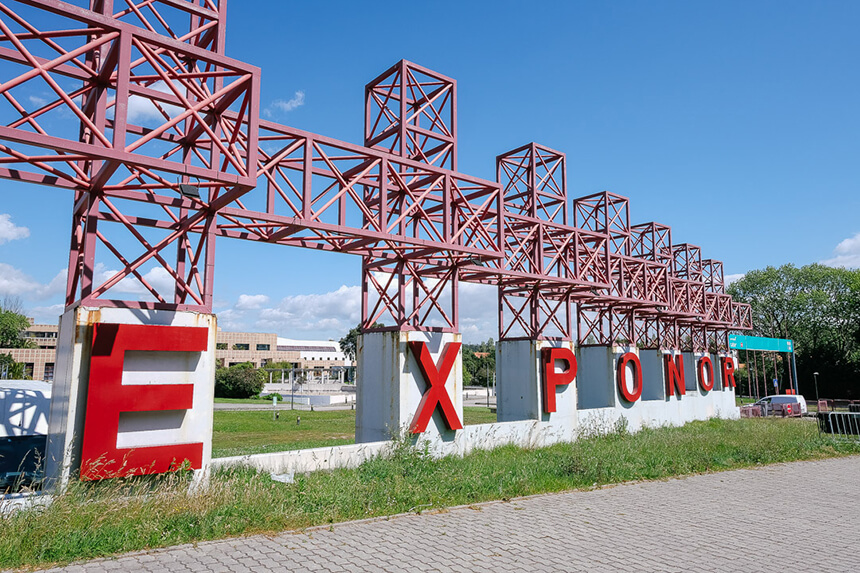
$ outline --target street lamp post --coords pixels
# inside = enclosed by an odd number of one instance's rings
[[[819,398],[819,396],[817,378],[819,374],[818,372],[813,372],[815,384],[816,398],[816,402],[818,402]]]
[[[490,391],[489,370],[489,366],[488,362],[485,366],[485,380],[487,392],[487,408],[491,407],[490,406]]]

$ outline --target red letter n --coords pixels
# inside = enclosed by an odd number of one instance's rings
[[[122,385],[124,357],[127,351],[151,351],[202,352],[207,350],[209,333],[207,328],[98,323],[94,325],[80,474],[83,480],[95,480],[123,476],[162,473],[176,470],[188,459],[191,469],[202,468],[203,443],[189,443],[118,449],[117,445],[120,412],[145,412],[192,409],[194,384],[166,384]]]
[[[577,373],[577,363],[574,353],[568,348],[543,348],[541,351],[544,370],[543,405],[545,413],[556,412],[556,390],[557,386],[570,384],[575,378]],[[566,362],[567,366],[565,370],[561,372],[556,372],[555,367],[556,361],[562,361]]]
[[[722,360],[722,373],[723,389],[727,389],[728,387],[735,388],[736,384],[734,376],[735,367],[733,358],[729,357],[724,357]]]
[[[667,399],[676,393],[679,395],[685,395],[685,375],[682,355],[678,354],[674,360],[671,354],[664,354],[666,378],[666,395]]]
[[[439,368],[433,361],[425,342],[411,341],[409,346],[427,383],[427,388],[422,398],[409,430],[414,434],[423,433],[426,429],[437,406],[440,407],[442,417],[449,430],[462,430],[462,425],[449,395],[446,389],[445,384],[460,352],[461,342],[447,343],[442,353]]]

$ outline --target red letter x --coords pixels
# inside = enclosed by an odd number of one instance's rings
[[[441,355],[441,363],[438,369],[432,358],[425,342],[411,341],[409,345],[419,365],[421,371],[428,386],[422,398],[410,428],[413,434],[424,433],[437,405],[440,406],[443,419],[450,430],[457,430],[462,429],[462,425],[449,395],[445,387],[446,382],[461,348],[461,342],[447,343]]]

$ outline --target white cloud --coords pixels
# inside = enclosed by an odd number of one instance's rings
[[[305,92],[300,90],[295,92],[294,96],[288,100],[278,99],[274,100],[264,111],[265,117],[271,117],[279,113],[287,113],[305,104]]]
[[[739,273],[737,274],[729,274],[724,277],[724,283],[726,287],[733,283],[745,277],[745,273]]]
[[[231,308],[226,310],[216,312],[218,325],[219,328],[225,331],[248,331],[249,327],[247,321],[248,316],[248,311],[238,311]]]
[[[338,339],[358,324],[361,318],[361,287],[344,285],[332,292],[288,296],[273,304],[269,304],[269,296],[241,294],[234,305],[217,312],[219,327],[226,331],[274,332],[285,338]],[[498,337],[497,296],[496,289],[492,286],[460,282],[460,330],[466,342],[475,343]],[[447,293],[440,298],[440,303],[447,312],[451,295]],[[390,317],[383,316],[380,321],[391,325]],[[437,322],[431,317],[433,324]]]
[[[855,268],[860,267],[860,233],[856,233],[855,235],[842,241],[835,247],[834,252],[835,256],[821,261],[822,264],[833,267],[842,267]]]
[[[145,97],[134,95],[129,97],[127,112],[127,120],[133,123],[139,123],[148,120],[158,120],[158,123],[163,123],[165,120],[163,113],[158,109],[153,101]],[[182,110],[179,106],[165,104],[160,101],[159,105],[169,117],[173,117],[179,114]],[[158,81],[147,87],[152,90],[167,94],[174,94],[164,81]],[[181,94],[181,85],[177,82],[174,82]]]
[[[287,338],[303,338],[336,339],[341,337],[358,323],[360,319],[361,292],[359,286],[342,286],[337,290],[326,293],[287,296],[272,306],[267,295],[241,295],[234,306],[217,312],[219,327],[227,331],[241,331],[274,332]]]
[[[255,326],[261,329],[286,334],[296,331],[330,332],[330,336],[342,336],[360,321],[361,289],[357,286],[344,286],[335,291],[326,293],[288,296],[281,300],[276,307],[263,309],[259,313]]]
[[[11,215],[7,214],[0,214],[0,246],[6,242],[29,237],[31,233],[27,227],[17,226],[11,221]]]
[[[61,303],[50,305],[51,306],[39,306],[30,308],[26,315],[32,317],[37,324],[58,324],[58,319],[63,313],[66,307]]]
[[[141,276],[166,300],[171,300],[175,283],[173,278],[162,266],[152,268]],[[124,293],[147,297],[147,301],[152,299],[152,295],[135,276],[131,275],[124,278],[108,290],[109,293]],[[94,271],[94,282],[96,289],[120,271],[110,269],[106,269],[104,263],[96,263]]]
[[[17,296],[27,300],[42,300],[65,292],[66,270],[62,270],[46,284],[41,283],[20,270],[6,263],[0,263],[0,296]]]
[[[498,339],[498,296],[496,286],[462,282],[459,285],[459,299],[460,329],[465,343],[472,343],[483,342],[490,338]]]
[[[268,304],[270,300],[267,295],[249,295],[243,294],[239,296],[235,309],[244,310],[254,310],[259,309]]]
[[[39,107],[41,107],[45,106],[48,102],[49,101],[45,98],[33,95],[32,95],[28,97],[28,98],[31,103]]]

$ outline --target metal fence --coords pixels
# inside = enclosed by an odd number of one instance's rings
[[[860,413],[832,412],[818,413],[819,428],[820,432],[831,434],[842,438],[860,440]]]
[[[782,417],[799,417],[803,415],[799,404],[749,404],[740,407],[740,413],[741,417],[767,417],[771,416]]]

